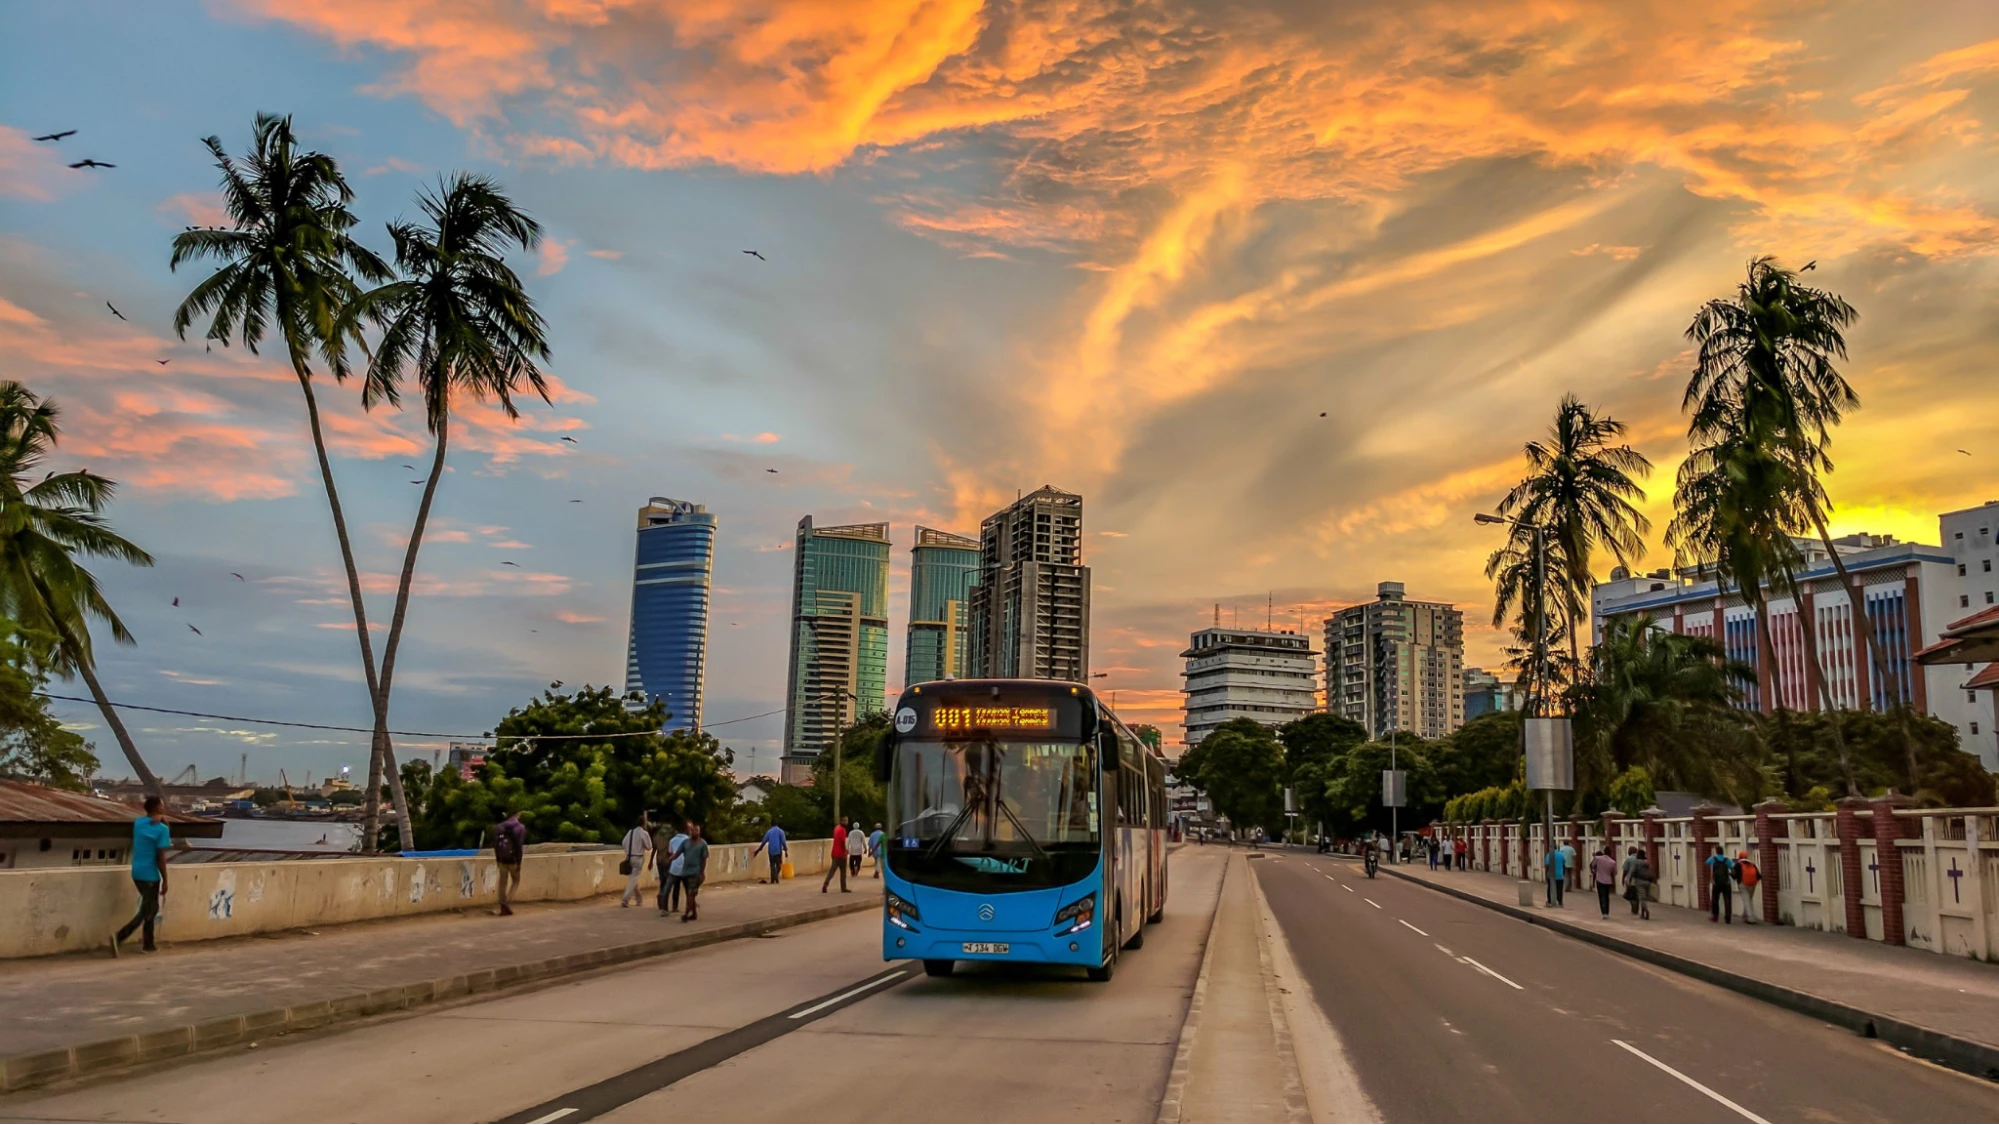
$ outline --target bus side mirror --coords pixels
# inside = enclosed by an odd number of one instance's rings
[[[883,737],[876,747],[872,764],[875,780],[885,784],[890,778],[896,743],[896,737],[892,732]]]
[[[1120,767],[1120,746],[1114,730],[1106,728],[1099,738],[1100,756],[1103,772],[1114,773]]]

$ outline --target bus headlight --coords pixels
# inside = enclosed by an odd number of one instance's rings
[[[917,928],[910,923],[921,920],[915,905],[891,893],[885,892],[885,905],[887,921],[901,928],[914,932]]]
[[[1088,928],[1093,924],[1097,896],[1093,893],[1062,908],[1055,916],[1053,924],[1057,929],[1057,937],[1078,932]]]

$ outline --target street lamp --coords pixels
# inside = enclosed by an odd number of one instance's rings
[[[1527,721],[1523,723],[1523,759],[1531,764],[1533,760],[1529,753],[1530,728],[1534,726],[1534,720],[1546,718],[1548,681],[1547,622],[1546,525],[1479,512],[1473,519],[1481,525],[1506,524],[1533,532],[1533,564],[1535,568],[1535,620],[1531,651],[1530,688],[1526,701]],[[1552,783],[1544,789],[1544,854],[1553,850],[1553,822],[1554,788]],[[1552,739],[1552,733],[1543,732],[1546,738]]]
[[[833,815],[836,826],[843,823],[841,819],[841,789],[843,734],[836,731],[833,740],[834,774],[833,801]],[[814,702],[841,696],[853,700],[857,719],[860,699],[856,693],[845,689],[836,689],[816,697]],[[848,727],[853,725],[850,720]]]

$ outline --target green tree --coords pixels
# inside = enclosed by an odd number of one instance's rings
[[[1250,719],[1236,719],[1220,725],[1201,741],[1201,787],[1208,795],[1215,809],[1239,829],[1262,827],[1274,833],[1284,827],[1282,792],[1286,774],[1283,748],[1269,728]]]
[[[1401,814],[1401,824],[1413,827],[1441,811],[1442,800],[1438,793],[1430,756],[1436,745],[1406,732],[1396,733],[1393,748],[1387,740],[1366,742],[1352,748],[1346,757],[1345,767],[1326,792],[1326,799],[1352,829],[1389,828],[1391,817],[1381,801],[1382,773],[1390,768],[1390,763],[1407,774],[1406,805]]]
[[[1634,505],[1646,495],[1634,478],[1649,475],[1652,465],[1635,447],[1617,443],[1627,427],[1607,414],[1599,415],[1571,393],[1561,400],[1547,440],[1530,441],[1524,449],[1530,473],[1499,503],[1499,514],[1521,522],[1512,525],[1509,556],[1503,548],[1489,563],[1489,576],[1494,572],[1491,564],[1531,555],[1534,524],[1545,528],[1549,538],[1549,581],[1560,601],[1562,625],[1568,636],[1571,665],[1577,664],[1579,624],[1587,619],[1593,555],[1598,547],[1606,548],[1619,563],[1627,565],[1644,553],[1643,536],[1650,531],[1650,522]]]
[[[103,596],[94,575],[77,562],[77,556],[101,556],[138,566],[152,566],[151,556],[112,530],[101,513],[115,492],[115,482],[84,470],[45,474],[38,482],[33,477],[60,439],[59,408],[15,381],[0,382],[0,611],[22,634],[49,639],[42,668],[55,675],[84,681],[135,774],[150,794],[163,795],[159,779],[148,767],[96,676],[89,626],[92,619],[104,624],[116,642],[133,645],[134,639]]]
[[[1354,747],[1367,741],[1366,729],[1354,720],[1324,712],[1317,712],[1278,727],[1277,736],[1284,748],[1287,770],[1294,778],[1302,766],[1343,756]]]
[[[452,412],[465,398],[496,401],[508,418],[519,417],[514,397],[527,390],[547,401],[546,378],[537,363],[549,357],[544,321],[504,256],[509,247],[529,251],[539,244],[542,229],[486,177],[460,173],[419,194],[418,203],[426,221],[390,224],[399,277],[350,301],[331,336],[336,343],[359,332],[362,322],[381,326],[367,369],[363,404],[400,404],[404,379],[413,379],[435,447],[402,565],[376,683],[374,744],[370,772],[368,818],[371,830],[378,813],[379,780],[384,769],[396,778],[388,719],[394,672],[418,557],[438,487],[445,471]],[[336,373],[346,371],[344,353],[336,349],[331,355]]]
[[[203,140],[218,169],[229,226],[192,228],[174,238],[169,266],[214,259],[220,267],[196,285],[176,310],[173,328],[182,339],[198,318],[208,317],[205,339],[227,346],[238,339],[255,355],[269,331],[281,340],[304,400],[308,426],[341,554],[371,706],[377,706],[377,670],[357,564],[325,441],[312,378],[312,354],[337,355],[340,315],[359,290],[355,275],[374,282],[388,278],[387,265],[349,237],[357,221],[349,207],[354,195],[332,156],[298,148],[290,117],[259,113],[253,124],[250,147],[240,163],[228,154],[218,136]],[[410,826],[398,787],[398,822],[406,833]],[[380,774],[371,770],[373,784],[380,784]],[[336,380],[346,373],[335,365]]]
[[[1131,730],[1136,737],[1156,752],[1163,753],[1163,733],[1156,725],[1141,723],[1130,726]]]
[[[1727,658],[1720,645],[1707,638],[1664,632],[1637,618],[1623,617],[1606,621],[1603,640],[1593,650],[1594,677],[1571,695],[1571,708],[1577,718],[1579,791],[1610,795],[1613,779],[1637,766],[1666,785],[1719,797],[1728,787],[1723,778],[1742,775],[1755,751],[1745,745],[1741,686],[1754,670]]]
[[[847,820],[859,819],[865,829],[886,821],[885,791],[875,776],[874,764],[889,731],[890,717],[886,711],[878,711],[867,715],[841,732],[839,739],[840,815]],[[827,751],[819,755],[812,764],[813,790],[824,793],[828,828],[830,834],[835,756]]]
[[[1632,766],[1616,776],[1609,787],[1610,806],[1633,817],[1656,805],[1656,792],[1651,775],[1643,766]]]
[[[1522,714],[1516,711],[1500,711],[1477,716],[1449,735],[1430,744],[1428,759],[1433,777],[1435,799],[1442,800],[1492,787],[1503,787],[1519,775],[1522,768]]]
[[[587,688],[561,695],[554,687],[510,713],[494,728],[497,744],[474,781],[461,781],[455,771],[441,771],[430,784],[414,834],[418,845],[426,849],[474,846],[506,810],[519,811],[532,840],[616,843],[645,814],[656,822],[705,821],[734,802],[736,789],[727,772],[732,756],[707,734],[691,731],[660,732],[668,717],[661,702],[633,711],[613,688]]]
[[[48,710],[48,700],[38,694],[46,682],[47,642],[31,645],[18,640],[18,628],[9,622],[0,622],[0,777],[32,781],[57,788],[86,791],[99,766],[91,744],[62,725]]]

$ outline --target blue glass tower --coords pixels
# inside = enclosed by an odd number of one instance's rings
[[[699,728],[700,721],[716,517],[697,504],[655,496],[639,511],[626,691],[664,700],[670,715],[666,730]]]

